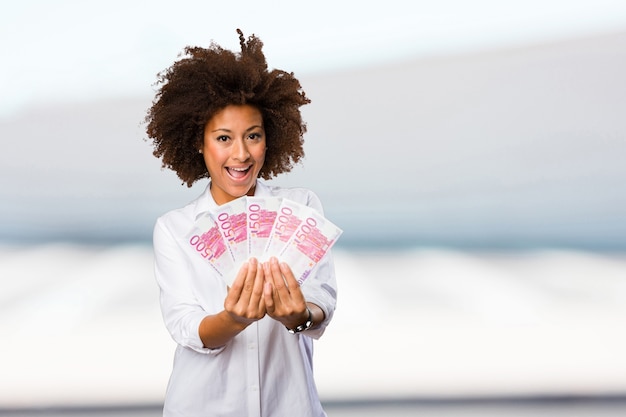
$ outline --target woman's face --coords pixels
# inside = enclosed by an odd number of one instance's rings
[[[253,195],[257,177],[264,163],[266,148],[266,140],[262,116],[258,108],[248,105],[230,105],[215,113],[205,126],[202,150],[205,163],[211,178],[211,193],[218,206],[245,195]]]

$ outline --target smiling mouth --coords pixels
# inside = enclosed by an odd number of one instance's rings
[[[226,167],[226,169],[230,176],[237,179],[244,178],[248,173],[251,169],[251,165],[246,168],[240,168]]]

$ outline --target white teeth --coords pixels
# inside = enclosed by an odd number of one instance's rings
[[[243,172],[248,170],[250,168],[248,167],[244,168],[228,168],[233,170],[236,171]]]

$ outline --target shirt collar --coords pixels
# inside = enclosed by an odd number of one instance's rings
[[[210,191],[211,182],[209,178],[209,181],[204,191],[196,201],[195,216],[196,219],[202,214],[215,211],[218,207],[217,203],[214,200]],[[269,187],[265,183],[264,181],[257,177],[255,192],[255,196],[266,196],[270,195]]]

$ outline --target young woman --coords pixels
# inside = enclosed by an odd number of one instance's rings
[[[153,140],[155,156],[162,159],[163,166],[172,169],[187,186],[204,178],[209,178],[205,192],[185,207],[169,212],[157,220],[154,231],[155,272],[160,291],[161,308],[166,326],[177,346],[164,406],[164,416],[324,416],[313,378],[313,339],[318,339],[332,319],[336,303],[336,286],[334,268],[330,254],[323,258],[303,285],[299,286],[289,265],[274,258],[262,263],[253,258],[243,264],[230,287],[197,254],[189,249],[188,234],[199,216],[242,196],[282,197],[322,211],[320,201],[313,192],[303,188],[280,188],[261,181],[290,170],[303,156],[303,135],[307,129],[301,118],[300,107],[310,102],[292,73],[268,69],[260,40],[253,35],[246,40],[238,29],[241,53],[234,53],[213,44],[208,48],[186,47],[184,56],[159,75],[159,89],[146,118],[148,135]]]

